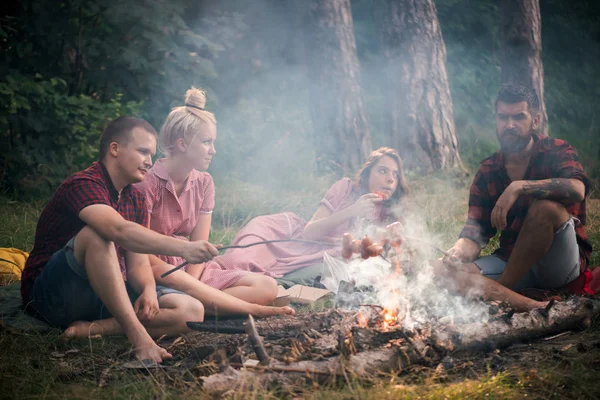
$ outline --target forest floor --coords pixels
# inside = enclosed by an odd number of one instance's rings
[[[398,373],[379,376],[367,381],[350,376],[343,381],[283,391],[267,391],[255,389],[230,393],[227,398],[256,398],[377,399],[400,398],[447,399],[480,398],[586,399],[600,398],[597,382],[600,378],[600,318],[596,317],[588,329],[571,332],[549,340],[541,339],[486,353],[463,354],[455,358],[452,367],[442,374],[435,367],[413,366]],[[161,342],[175,356],[160,369],[142,370],[124,368],[123,364],[130,359],[127,341],[123,338],[94,338],[64,342],[58,332],[44,333],[19,332],[0,326],[0,398],[204,398],[207,394],[202,390],[201,377],[216,372],[216,365],[203,353],[216,339],[213,334],[193,333],[178,339],[165,340]],[[412,194],[423,218],[441,246],[450,246],[464,222],[469,179],[440,176],[419,179],[410,176]],[[0,247],[31,248],[37,219],[43,204],[13,202],[0,197]],[[244,210],[233,210],[231,195],[237,188],[231,187],[216,194],[228,199],[222,203],[231,209],[216,214],[215,223],[216,228],[210,237],[216,242],[227,242],[248,217],[231,217],[242,214]],[[596,249],[600,244],[600,198],[588,199],[588,233]],[[281,192],[276,194],[255,193],[261,204],[272,204],[271,212],[280,211],[295,195],[283,196]],[[321,196],[311,194],[309,199],[295,199],[292,209],[309,218],[310,207],[303,207]],[[252,207],[253,192],[245,192],[245,207]],[[596,250],[591,265],[600,265],[600,255]],[[230,346],[236,346],[238,339],[232,334]],[[298,312],[311,312],[306,306]],[[274,200],[265,202],[265,196]]]

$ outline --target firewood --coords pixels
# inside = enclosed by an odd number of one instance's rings
[[[254,319],[252,315],[248,315],[248,321],[246,327],[246,331],[248,335],[250,343],[251,343],[254,350],[261,365],[269,365],[270,361],[270,358],[267,353],[260,337],[257,332],[255,324]]]

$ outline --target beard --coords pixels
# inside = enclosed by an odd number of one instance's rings
[[[533,135],[533,130],[531,127],[527,135],[523,136],[520,135],[517,129],[512,128],[504,130],[499,140],[500,145],[502,152],[507,153],[517,153],[524,150],[530,142]]]

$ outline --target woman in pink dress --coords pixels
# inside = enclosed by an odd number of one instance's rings
[[[213,179],[206,171],[216,151],[214,145],[216,138],[216,119],[212,113],[204,109],[206,100],[204,91],[193,88],[186,93],[185,106],[174,108],[168,116],[160,132],[159,145],[167,157],[158,160],[146,175],[144,181],[136,185],[145,195],[150,217],[150,228],[157,232],[184,240],[208,240],[211,223],[211,217],[215,201]],[[161,290],[184,292],[196,298],[202,302],[208,314],[252,314],[258,316],[265,316],[283,314],[293,314],[293,309],[286,307],[270,307],[265,305],[273,300],[277,292],[277,285],[274,279],[268,276],[253,274],[240,278],[223,293],[197,280],[203,265],[188,265],[186,270],[178,271],[164,278],[159,277],[162,273],[183,262],[182,258],[158,255],[150,257],[157,284],[165,286]]]
[[[351,232],[356,222],[361,221],[363,225],[387,224],[396,220],[391,211],[409,193],[403,173],[401,159],[395,150],[384,147],[373,151],[358,174],[356,182],[346,178],[340,180],[328,190],[311,220],[307,222],[292,212],[257,217],[250,221],[236,236],[231,244],[242,245],[265,240],[290,239],[301,239],[339,243],[344,232]],[[289,281],[294,282],[291,276],[293,272],[322,262],[324,253],[335,256],[340,254],[340,246],[335,247],[293,242],[260,245],[242,249],[232,249],[206,263],[200,276],[200,280],[210,286],[226,291],[242,279],[258,274],[275,278],[290,277]]]

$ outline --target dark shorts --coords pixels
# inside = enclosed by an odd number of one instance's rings
[[[88,281],[85,268],[78,263],[73,254],[73,238],[64,247],[55,253],[46,264],[41,273],[36,279],[30,289],[28,294],[30,301],[27,306],[27,311],[31,313],[38,318],[56,327],[64,329],[76,321],[90,321],[109,318],[113,317],[109,311],[96,294]],[[176,290],[157,285],[157,291],[158,297],[167,294],[175,293],[184,294]],[[133,304],[139,296],[126,282],[125,285],[130,299]]]
[[[513,289],[517,291],[529,288],[546,289],[555,289],[563,287],[577,278],[580,273],[580,255],[574,226],[575,220],[571,218],[561,226],[554,235],[554,239],[551,247],[544,257],[531,267],[527,274],[517,283]],[[474,261],[481,271],[483,275],[495,280],[498,280],[504,271],[507,263],[495,255],[490,255],[478,259]]]

